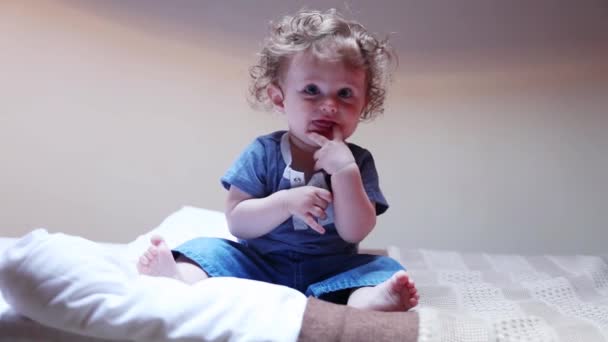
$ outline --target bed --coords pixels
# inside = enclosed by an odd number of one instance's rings
[[[186,206],[167,217],[158,227],[126,244],[104,244],[62,234],[50,234],[44,230],[37,230],[20,239],[0,238],[0,341],[105,341],[109,340],[258,341],[393,341],[608,341],[608,255],[507,255],[390,247],[373,251],[387,254],[403,262],[415,280],[421,297],[419,307],[407,313],[375,313],[322,302],[285,287],[233,278],[212,279],[190,286],[168,279],[137,276],[134,262],[147,246],[151,234],[163,235],[171,247],[199,235],[229,238],[223,214],[215,211]]]

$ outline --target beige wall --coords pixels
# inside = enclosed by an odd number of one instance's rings
[[[254,136],[284,127],[280,116],[252,111],[246,104],[247,73],[268,19],[291,8],[272,8],[273,1],[260,2],[274,11],[241,15],[241,21],[257,27],[248,35],[238,28],[202,20],[221,12],[222,6],[236,6],[234,0],[210,7],[197,22],[197,12],[149,11],[160,4],[132,5],[121,10],[119,2],[74,1],[2,1],[0,8],[0,236],[18,236],[38,226],[100,240],[125,242],[157,225],[164,217],[186,204],[221,210],[225,194],[218,179],[240,151]],[[398,40],[401,65],[390,93],[385,115],[372,123],[362,125],[353,140],[374,152],[385,194],[392,205],[365,244],[509,252],[605,252],[608,235],[608,48],[592,39],[580,49],[553,39],[544,51],[516,45],[497,50],[493,44],[449,50],[451,40],[435,46],[444,48],[426,58]],[[409,24],[395,19],[385,30],[410,32]],[[358,10],[355,2],[352,10],[364,22],[367,12]]]

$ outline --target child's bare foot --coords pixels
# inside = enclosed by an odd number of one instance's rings
[[[414,307],[418,304],[419,295],[413,281],[406,272],[402,270],[397,272],[386,281],[373,287],[367,287],[358,289],[352,293],[347,304],[354,307],[379,311],[406,311]]]
[[[170,250],[163,238],[155,235],[151,237],[151,245],[148,249],[139,259],[137,265],[137,269],[140,274],[152,276],[165,277],[180,279],[176,263]]]

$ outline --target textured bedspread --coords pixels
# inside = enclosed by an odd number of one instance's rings
[[[414,341],[417,336],[419,341],[577,341],[585,342],[608,341],[608,256],[534,256],[481,254],[389,248],[388,254],[402,261],[408,268],[417,284],[421,297],[420,306],[412,313],[368,313],[309,300],[299,337],[303,341],[345,340],[354,341]],[[0,341],[36,341],[40,340],[83,341],[84,336],[72,335],[66,331],[45,327],[23,317],[7,306],[0,296]],[[93,263],[88,263],[84,271],[73,274],[81,275],[91,270]],[[32,295],[27,295],[28,303],[33,306]],[[170,231],[178,231],[173,223]],[[193,226],[190,220],[186,220],[188,227]],[[99,316],[104,322],[110,319]],[[40,276],[40,271],[30,273]],[[51,260],[40,257],[47,263]],[[70,249],[77,246],[70,243]],[[65,255],[57,252],[51,255]],[[0,248],[4,241],[0,238]],[[74,286],[77,282],[69,282]]]
[[[420,319],[419,341],[579,341],[583,342],[608,341],[608,256],[532,256],[460,253],[425,250],[402,250],[393,251],[409,269],[420,291],[421,299],[418,310]]]

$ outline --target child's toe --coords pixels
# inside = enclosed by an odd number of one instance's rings
[[[144,253],[139,259],[138,266],[144,266],[149,264],[149,260]]]

